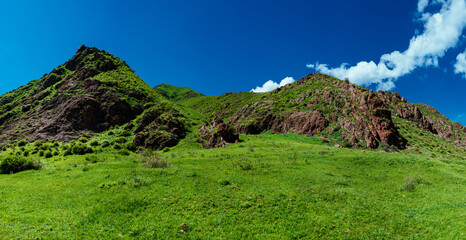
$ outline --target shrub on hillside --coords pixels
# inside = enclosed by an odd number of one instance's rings
[[[71,150],[72,154],[83,155],[87,153],[93,153],[93,149],[89,147],[88,146],[81,143],[80,143],[72,146]]]
[[[20,140],[17,144],[20,148],[21,147],[25,146],[28,142],[27,140],[23,139],[24,140]]]
[[[128,140],[124,137],[118,137],[120,138],[116,138],[114,141],[114,143],[120,143],[121,144],[122,143],[126,143],[127,141]]]
[[[44,152],[44,156],[45,158],[49,158],[53,157],[53,155],[51,151],[48,150]]]
[[[157,153],[154,153],[150,155],[143,156],[142,162],[142,166],[146,168],[168,168],[172,166],[172,165],[169,161],[165,160],[161,154]]]
[[[15,173],[18,172],[28,170],[37,170],[42,168],[42,163],[38,160],[32,160],[32,159],[21,156],[6,156],[1,158],[0,165],[0,173],[5,174]]]
[[[128,142],[127,144],[126,142],[125,148],[130,151],[134,151],[133,152],[137,150],[137,146],[133,143],[132,142]]]
[[[104,148],[108,147],[109,145],[110,147],[110,143],[109,142],[105,140],[105,141],[102,142],[101,146]]]
[[[99,145],[99,142],[96,140],[92,140],[89,144],[91,145],[89,146],[94,146],[94,147]]]

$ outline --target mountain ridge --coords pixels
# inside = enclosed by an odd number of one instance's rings
[[[258,134],[266,132],[283,133],[292,132],[321,138],[333,143],[337,146],[376,149],[381,147],[391,151],[401,150],[435,152],[457,156],[463,155],[466,147],[466,127],[451,121],[434,108],[427,105],[410,103],[396,92],[374,91],[324,74],[313,73],[295,82],[266,93],[243,92],[239,93],[228,93],[218,96],[205,96],[188,88],[162,84],[152,88],[135,74],[133,70],[122,60],[104,51],[82,45],[72,58],[41,78],[0,96],[0,143],[4,144],[25,139],[31,142],[41,140],[67,142],[85,135],[101,134],[113,127],[122,126],[131,133],[128,137],[137,147],[158,149],[174,146],[193,130],[195,135],[200,127],[206,136],[198,136],[204,146],[223,146],[238,141],[236,132],[243,134]]]

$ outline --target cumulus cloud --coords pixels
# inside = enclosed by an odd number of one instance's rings
[[[418,5],[418,12],[423,12],[424,10],[427,6],[429,2],[429,0],[419,0]]]
[[[466,78],[466,51],[464,52],[459,54],[456,59],[457,61],[454,66],[454,72],[457,74],[462,74],[463,78]]]
[[[291,83],[295,81],[292,77],[286,77],[278,83],[275,82],[271,80],[268,80],[268,81],[264,83],[262,87],[258,86],[254,89],[251,90],[251,92],[255,92],[259,93],[264,92],[268,92],[280,87],[284,86]]]
[[[347,78],[352,82],[361,85],[367,85],[376,84],[379,90],[389,90],[395,88],[395,81],[400,77],[410,73],[418,67],[438,66],[439,58],[442,58],[447,50],[456,46],[459,41],[466,24],[466,4],[464,0],[433,0],[431,1],[419,0],[418,6],[421,16],[418,20],[424,25],[424,29],[422,33],[411,38],[408,49],[402,52],[398,51],[382,55],[378,63],[371,61],[370,62],[362,61],[353,66],[344,63],[340,67],[332,68],[325,64],[308,64],[307,66],[323,73],[329,74],[341,79]],[[436,13],[424,12],[427,6],[434,4],[440,4],[440,10]]]

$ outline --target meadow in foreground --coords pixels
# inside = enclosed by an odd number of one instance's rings
[[[219,149],[202,149],[190,135],[177,146],[161,153],[131,154],[126,156],[105,152],[82,155],[56,156],[46,159],[42,170],[32,170],[0,176],[0,237],[7,239],[87,239],[117,239],[121,238],[164,239],[184,238],[189,239],[314,239],[322,238],[355,239],[460,239],[466,236],[466,182],[464,161],[431,156],[402,154],[356,149],[335,148],[318,139],[292,134],[241,135],[242,142]]]

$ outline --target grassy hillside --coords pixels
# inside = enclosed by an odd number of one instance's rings
[[[81,156],[57,156],[46,160],[44,169],[37,171],[32,170],[10,175],[0,175],[2,217],[0,223],[2,237],[10,239],[21,238],[60,239],[67,238],[112,239],[116,238],[159,239],[237,239],[242,238],[275,239],[305,238],[310,239],[333,238],[358,239],[464,239],[466,204],[465,161],[422,155],[389,154],[385,152],[335,148],[317,139],[294,134],[241,135],[244,142],[219,149],[203,150],[193,136],[189,136],[178,145],[158,157],[150,154],[121,156],[110,153]],[[168,162],[169,168],[147,168],[147,159],[156,159],[160,162]]]
[[[187,87],[179,87],[167,84],[162,84],[155,87],[154,88],[155,91],[159,93],[159,94],[172,101],[176,102],[185,100],[197,97],[204,96],[203,94],[196,92],[191,89]]]

